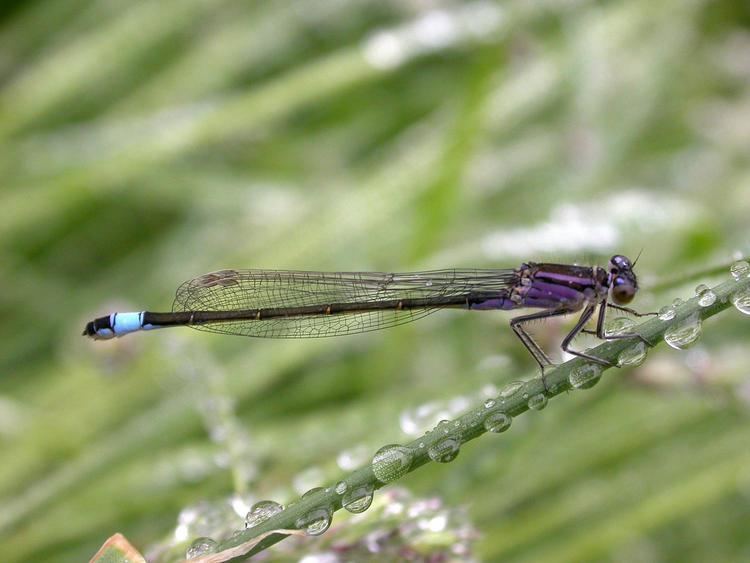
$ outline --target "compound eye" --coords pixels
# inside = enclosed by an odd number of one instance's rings
[[[621,278],[617,278],[614,283],[614,286],[612,290],[612,296],[614,301],[618,304],[626,304],[632,301],[635,295],[636,291],[635,287]]]
[[[610,261],[612,265],[616,268],[620,270],[626,270],[631,268],[630,262],[628,258],[622,255],[613,255]]]

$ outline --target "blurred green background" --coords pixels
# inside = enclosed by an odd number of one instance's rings
[[[86,320],[117,310],[170,310],[172,291],[185,280],[219,268],[403,271],[447,267],[507,267],[528,260],[605,264],[611,253],[642,254],[637,269],[644,286],[634,305],[647,311],[692,294],[698,279],[689,276],[750,252],[750,9],[747,2],[686,0],[547,1],[335,0],[264,2],[39,0],[3,6],[0,22],[0,539],[4,561],[84,561],[114,532],[122,532],[139,548],[167,561],[196,535],[212,535],[207,511],[226,505],[240,515],[255,500],[291,501],[311,486],[331,484],[386,443],[411,441],[437,419],[454,416],[510,381],[536,375],[534,363],[507,327],[508,314],[449,311],[386,332],[314,341],[277,341],[225,337],[182,329],[95,343],[79,336]],[[416,500],[436,497],[450,515],[462,511],[466,550],[445,549],[451,559],[530,561],[736,561],[750,559],[748,319],[732,309],[706,323],[700,343],[683,353],[661,345],[638,370],[611,371],[595,389],[554,399],[545,411],[520,416],[508,433],[474,440],[451,464],[428,464],[399,482]],[[273,548],[270,557],[293,560],[331,544],[352,516],[338,512],[326,537]],[[540,340],[553,349],[570,322],[539,327]]]

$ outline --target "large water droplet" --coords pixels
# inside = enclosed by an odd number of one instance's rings
[[[676,349],[683,349],[688,347],[698,339],[701,333],[701,318],[697,312],[690,315],[678,323],[668,328],[664,335],[664,339],[667,344]]]
[[[511,426],[512,420],[511,416],[502,412],[489,415],[484,421],[483,425],[488,432],[499,433],[506,431]]]
[[[356,487],[345,493],[342,499],[342,506],[348,511],[352,513],[361,513],[368,509],[372,503],[374,488],[372,484],[363,484],[363,485]]]
[[[389,483],[401,477],[406,474],[411,466],[413,459],[413,454],[409,448],[399,445],[388,445],[379,449],[374,456],[372,462],[372,469],[375,476],[378,480],[384,483]]]
[[[342,495],[347,491],[348,486],[346,482],[344,481],[340,481],[335,485],[335,489],[334,489],[337,494]]]
[[[607,334],[612,335],[618,335],[630,333],[632,332],[632,328],[635,326],[635,322],[631,319],[626,317],[616,317],[607,323]]]
[[[537,410],[541,410],[545,408],[548,403],[548,399],[546,395],[541,393],[531,396],[528,401],[527,404],[530,409]]]
[[[313,509],[299,517],[295,523],[295,527],[304,531],[307,535],[314,536],[321,535],[330,527],[332,520],[332,512],[330,508],[326,507],[319,507]]]
[[[283,508],[280,504],[270,500],[264,500],[255,503],[245,517],[245,528],[252,528],[262,523],[283,510]]]
[[[569,382],[572,387],[576,389],[587,389],[593,387],[600,379],[603,371],[600,365],[592,363],[585,363],[572,370],[568,377]]]
[[[747,261],[743,260],[738,260],[732,264],[730,268],[730,272],[733,278],[738,281],[746,277],[750,274],[750,265]]]
[[[621,367],[630,366],[637,366],[642,364],[647,354],[647,346],[644,342],[639,340],[630,346],[621,351],[618,357],[617,365]]]
[[[522,381],[514,381],[509,383],[502,388],[499,393],[499,397],[503,403],[504,402],[523,390],[525,383]]]
[[[698,302],[701,307],[708,307],[714,304],[717,298],[716,294],[707,286],[704,284],[699,284],[695,289],[696,294],[699,298]]]
[[[750,314],[750,289],[746,288],[733,294],[731,298],[734,305],[739,311],[745,314]]]
[[[211,538],[207,537],[199,537],[192,542],[186,551],[185,559],[194,559],[209,554],[214,553],[217,545],[217,542]]]
[[[432,461],[443,463],[448,463],[456,458],[460,449],[460,441],[454,437],[448,437],[440,440],[428,448],[428,455]]]
[[[671,320],[675,317],[676,313],[673,307],[669,306],[664,306],[659,310],[658,314],[658,318],[663,321],[667,321]]]

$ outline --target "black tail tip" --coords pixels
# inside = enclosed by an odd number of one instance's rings
[[[86,324],[86,325],[82,333],[82,336],[94,337],[96,333],[96,331],[94,327],[94,323],[95,322],[91,321]]]

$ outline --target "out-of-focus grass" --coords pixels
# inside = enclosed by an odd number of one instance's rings
[[[115,309],[169,309],[171,290],[185,279],[221,267],[402,270],[457,266],[500,267],[528,260],[602,263],[612,253],[638,254],[643,290],[636,303],[643,309],[692,293],[694,282],[680,287],[681,276],[724,262],[749,248],[750,13],[743,3],[731,1],[497,2],[289,2],[258,5],[192,1],[145,3],[46,0],[5,11],[0,26],[0,457],[0,537],[4,560],[82,561],[116,530],[144,549],[172,532],[182,507],[239,491],[251,499],[292,500],[295,475],[316,467],[322,485],[337,479],[336,454],[362,443],[372,453],[382,444],[406,440],[399,416],[423,403],[477,395],[480,388],[533,374],[532,363],[506,326],[507,315],[447,312],[383,333],[309,342],[250,340],[179,331],[136,335],[118,342],[91,343],[79,337],[84,321]],[[747,320],[736,314],[706,323],[703,340],[689,352],[658,350],[643,365],[525,419],[500,438],[475,441],[450,465],[426,466],[402,481],[415,495],[439,494],[448,506],[464,506],[482,538],[475,547],[479,559],[743,559],[750,550],[743,523],[750,509],[743,444],[747,442]],[[552,348],[565,327],[549,324],[539,334]],[[649,291],[664,279],[677,280],[671,288]],[[734,472],[736,487],[718,486]]]

